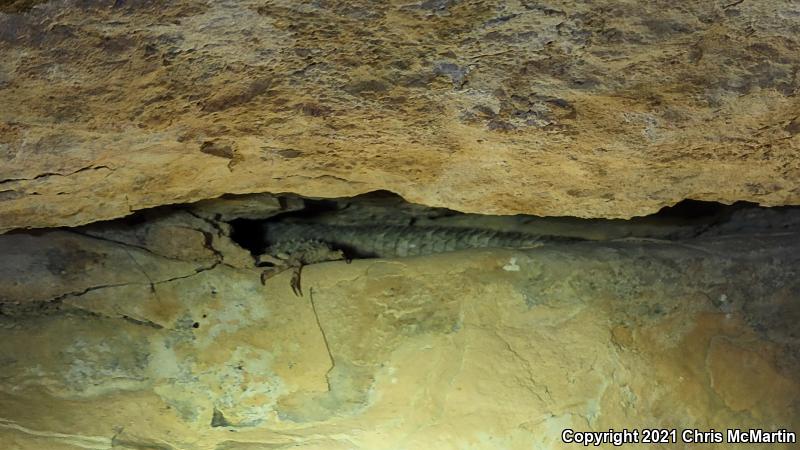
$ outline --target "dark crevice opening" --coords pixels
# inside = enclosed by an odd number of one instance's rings
[[[746,202],[738,202],[730,205],[714,202],[686,199],[672,206],[665,207],[653,215],[645,216],[655,220],[674,219],[685,219],[692,220],[714,218],[718,218],[736,210],[748,207],[757,207],[757,204]]]

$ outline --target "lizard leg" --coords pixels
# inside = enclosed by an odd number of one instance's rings
[[[280,254],[274,255],[267,253],[256,256],[256,266],[261,267],[279,267],[287,265],[288,255]]]
[[[294,266],[291,281],[291,285],[293,293],[298,297],[302,297],[301,276],[303,265]]]
[[[270,247],[267,253],[259,256],[257,260],[257,266],[272,266],[272,270],[277,272],[268,276],[273,276],[285,270],[293,269],[291,280],[292,290],[296,296],[302,297],[301,277],[302,267],[306,265],[329,261],[343,260],[345,256],[342,251],[333,249],[326,243],[314,240],[292,240],[278,243]]]
[[[277,266],[266,269],[261,272],[260,279],[262,285],[266,285],[266,281],[283,272],[291,268],[290,266],[277,267]]]
[[[291,262],[288,256],[280,254],[279,255],[263,254],[257,257],[256,263],[257,267],[263,267],[264,269],[261,273],[260,278],[261,284],[265,285],[267,280],[293,267]]]

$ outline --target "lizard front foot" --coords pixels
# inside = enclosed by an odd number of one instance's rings
[[[301,241],[290,241],[271,246],[266,253],[257,257],[256,264],[260,267],[270,267],[262,272],[261,279],[262,285],[266,283],[266,280],[288,269],[292,269],[291,285],[293,293],[298,297],[302,297],[301,278],[302,269],[304,265],[346,259],[342,251],[333,249],[325,243],[312,240],[303,240]]]
[[[288,255],[280,254],[276,255],[264,254],[257,257],[257,266],[266,268],[261,272],[260,279],[262,285],[266,285],[266,281],[273,277],[291,269],[292,273],[290,285],[294,294],[299,297],[302,297],[301,276],[302,268],[304,264],[295,257]]]

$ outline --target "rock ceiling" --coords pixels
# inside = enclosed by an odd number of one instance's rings
[[[393,191],[413,202],[481,213],[624,217],[647,214],[685,198],[726,202],[746,200],[766,205],[800,204],[800,5],[792,1],[685,0],[680,2],[452,1],[178,1],[115,1],[0,1],[0,229],[73,225],[123,216],[137,209],[216,197],[227,193],[290,192],[319,197],[345,196],[380,189]]]

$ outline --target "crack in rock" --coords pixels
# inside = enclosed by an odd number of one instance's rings
[[[112,172],[115,170],[105,165],[99,165],[97,166],[89,166],[78,169],[72,172],[67,173],[49,172],[43,173],[30,178],[11,178],[0,180],[0,184],[3,184],[15,182],[30,181],[38,180],[44,178],[56,176],[63,177],[67,177],[83,172],[93,170],[91,171],[104,169]]]

